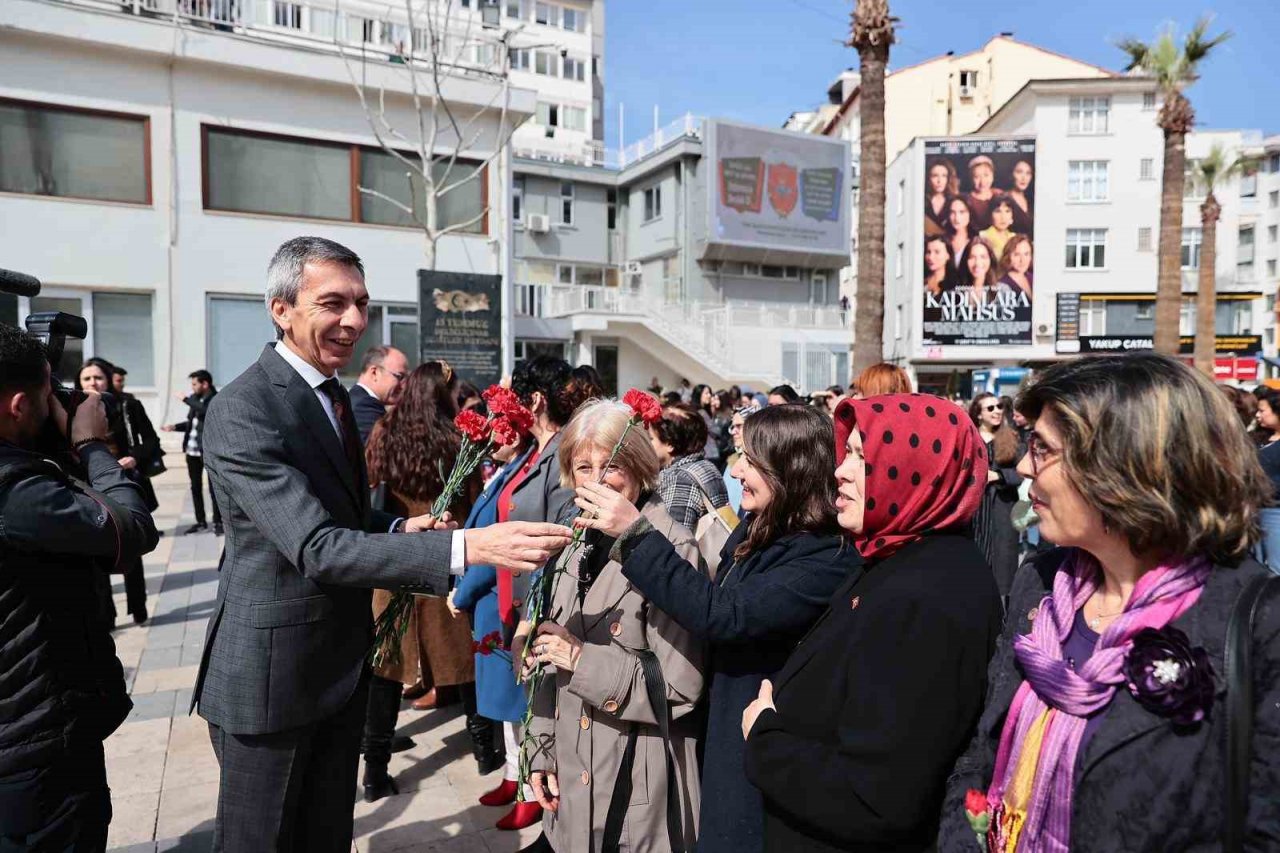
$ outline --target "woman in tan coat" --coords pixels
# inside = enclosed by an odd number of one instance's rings
[[[695,739],[688,718],[703,690],[703,644],[648,602],[622,575],[620,563],[610,553],[615,541],[589,530],[582,547],[570,546],[557,562],[546,618],[531,642],[525,667],[546,666],[545,675],[532,697],[531,785],[544,813],[545,836],[556,853],[617,850],[638,853],[691,850],[696,836],[699,797]],[[565,428],[559,455],[561,482],[568,488],[599,481],[629,498],[691,565],[700,565],[697,547],[689,531],[674,522],[653,493],[658,479],[659,464],[643,428],[630,429],[612,467],[608,457],[623,435],[632,410],[618,402],[601,400],[583,406]]]

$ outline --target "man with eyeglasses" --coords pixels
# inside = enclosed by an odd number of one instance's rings
[[[376,346],[366,351],[361,364],[362,370],[357,382],[350,390],[352,409],[362,443],[366,442],[376,422],[386,412],[386,406],[400,382],[405,378],[408,372],[408,364],[406,356],[396,348],[388,346]]]

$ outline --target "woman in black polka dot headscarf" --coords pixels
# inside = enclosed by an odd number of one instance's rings
[[[839,524],[864,558],[865,566],[836,591],[824,616],[774,679],[743,713],[747,777],[764,793],[766,851],[828,851],[862,849],[932,850],[945,783],[954,763],[972,736],[986,689],[986,668],[1002,624],[1001,602],[991,571],[967,530],[980,502],[987,472],[986,448],[965,413],[952,403],[927,395],[895,394],[842,403],[835,412]]]

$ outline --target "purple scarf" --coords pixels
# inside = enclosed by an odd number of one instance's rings
[[[1163,629],[1196,602],[1211,569],[1209,562],[1202,560],[1154,568],[1139,580],[1123,613],[1102,633],[1092,656],[1076,673],[1066,661],[1063,651],[1077,612],[1098,588],[1101,569],[1090,556],[1076,549],[1055,575],[1053,593],[1041,601],[1030,634],[1015,638],[1015,657],[1026,678],[1015,694],[1001,734],[988,804],[1000,816],[1006,792],[1023,761],[1034,767],[1034,780],[1016,847],[1018,853],[1068,853],[1075,763],[1087,718],[1107,707],[1124,679],[1123,666],[1135,634],[1145,628]],[[1030,729],[1050,709],[1038,756],[1021,755]]]

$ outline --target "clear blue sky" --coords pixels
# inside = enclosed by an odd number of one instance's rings
[[[685,113],[734,119],[769,126],[779,126],[792,111],[817,105],[840,70],[858,65],[856,53],[840,44],[846,37],[852,0],[606,0],[606,138],[611,147],[618,143],[618,103],[625,104],[625,136],[629,143],[651,131],[655,103],[663,124]],[[890,70],[954,50],[958,53],[974,50],[1000,31],[1012,31],[1018,39],[1118,71],[1124,58],[1113,42],[1125,34],[1152,39],[1161,25],[1172,20],[1184,31],[1201,13],[1215,13],[1214,31],[1228,28],[1236,34],[1202,65],[1202,78],[1189,92],[1201,127],[1261,129],[1266,133],[1280,133],[1280,0],[1186,0],[1028,0],[1006,3],[941,2],[937,0],[889,0],[893,12],[902,20],[898,43],[892,49]]]

